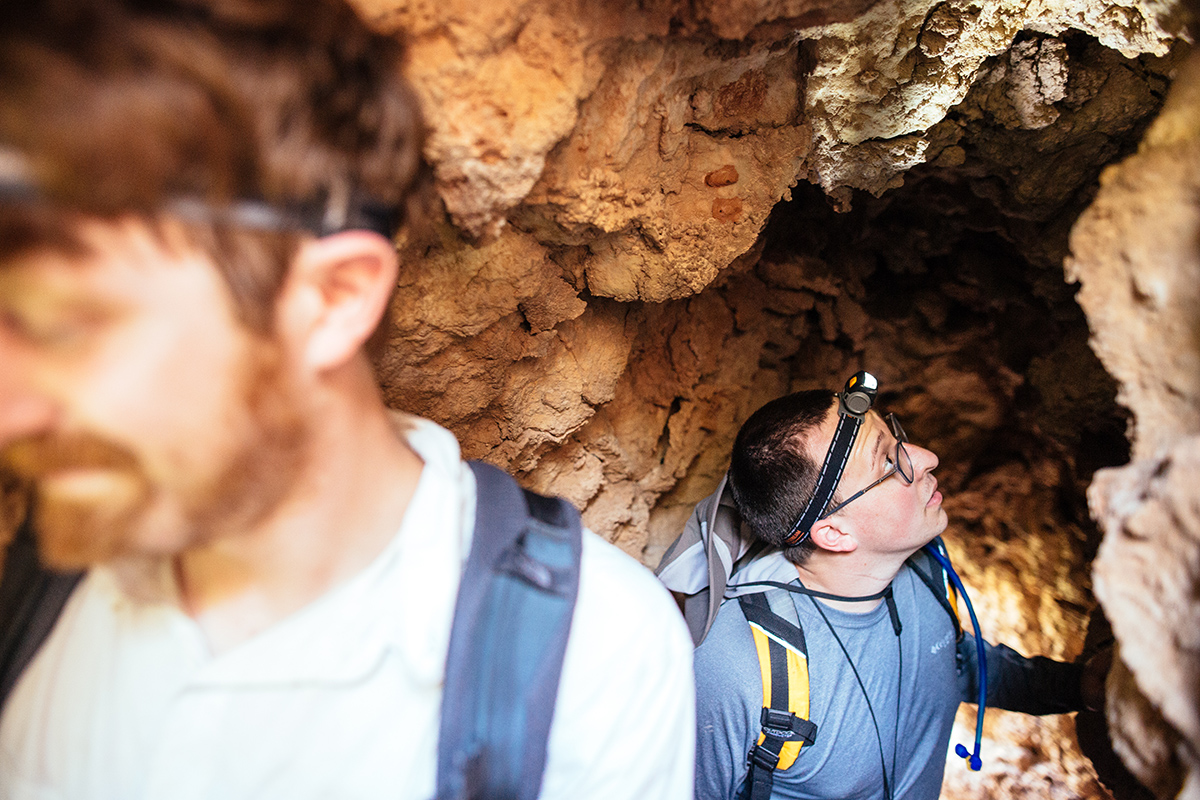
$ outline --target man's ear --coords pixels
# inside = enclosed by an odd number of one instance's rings
[[[810,531],[810,538],[818,548],[832,552],[852,552],[857,549],[857,541],[849,527],[837,515],[819,520],[814,524]]]
[[[303,241],[294,257],[277,309],[279,330],[304,364],[316,372],[335,368],[349,361],[358,353],[377,326],[386,309],[398,275],[398,255],[391,241],[376,233],[360,230],[351,230]]]

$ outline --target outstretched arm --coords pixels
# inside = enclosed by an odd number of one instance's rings
[[[988,674],[987,701],[989,706],[1038,715],[1065,713],[1099,706],[1099,696],[1089,697],[1084,694],[1095,695],[1103,691],[1103,673],[1107,665],[1099,658],[1090,659],[1087,664],[1062,662],[1041,656],[1025,657],[1007,646],[985,643]],[[977,658],[974,637],[967,633],[958,644],[958,651],[963,667],[959,677],[960,696],[964,702],[977,702]]]

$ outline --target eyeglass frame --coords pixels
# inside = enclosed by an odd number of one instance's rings
[[[894,413],[890,413],[884,418],[891,428],[896,442],[895,457],[892,461],[892,468],[879,478],[820,516],[818,519],[826,519],[844,508],[852,502],[894,475],[899,475],[906,485],[911,485],[915,479],[915,469],[910,455],[904,445],[908,443],[907,436],[899,420]],[[906,476],[900,466],[902,457],[908,465],[910,474]]]

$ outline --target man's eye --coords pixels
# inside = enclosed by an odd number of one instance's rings
[[[16,338],[27,340],[31,338],[30,326],[26,318],[10,309],[0,309],[0,328],[8,334]]]
[[[33,345],[55,347],[68,345],[79,339],[87,326],[79,322],[62,319],[35,319],[29,316],[20,314],[10,309],[2,309],[0,313],[0,327],[13,336]]]

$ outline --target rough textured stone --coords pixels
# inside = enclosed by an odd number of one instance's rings
[[[809,78],[805,115],[815,131],[808,178],[831,192],[845,185],[878,193],[901,184],[904,171],[926,160],[934,141],[924,133],[944,118],[981,79],[993,79],[997,70],[1005,76],[1006,92],[1023,111],[1022,126],[1035,130],[1050,119],[1067,67],[1057,47],[1011,46],[1022,30],[1055,37],[1076,30],[1128,58],[1145,52],[1164,56],[1181,29],[1175,6],[1165,3],[1099,3],[1077,0],[1062,2],[977,2],[973,0],[921,0],[880,4],[852,24],[831,26],[812,32],[816,64]]]
[[[961,0],[872,3],[867,0],[744,0],[738,3],[618,2],[403,3],[396,0],[356,0],[381,28],[407,31],[412,46],[411,73],[427,110],[431,131],[427,152],[449,215],[469,237],[495,238],[510,219],[546,247],[577,246],[581,290],[622,300],[660,301],[695,294],[752,247],[772,207],[803,177],[842,199],[851,187],[879,193],[902,183],[903,173],[956,145],[934,128],[981,80],[1000,84],[1021,129],[1040,130],[1055,120],[1072,65],[1058,36],[1075,31],[1122,55],[1165,54],[1181,26],[1173,5],[1161,2],[1064,0]],[[727,165],[737,169],[739,181],[714,187],[704,177]],[[1012,45],[1022,30],[1042,37]]]
[[[779,49],[689,41],[646,41],[617,47],[596,91],[581,106],[581,120],[571,135],[551,152],[545,171],[513,220],[549,244],[586,245],[586,279],[589,292],[622,300],[659,300],[693,294],[712,281],[718,272],[752,247],[770,211],[796,179],[794,166],[807,154],[808,128],[799,120],[798,42],[794,35],[776,44]],[[712,182],[707,177],[728,166],[737,173],[737,181]]]
[[[1180,86],[1175,103],[1147,134],[1142,153],[1105,174],[1101,194],[1074,231],[1069,275],[1082,283],[1079,299],[1094,327],[1093,345],[1108,369],[1121,384],[1120,400],[1135,414],[1135,456],[1150,456],[1182,434],[1200,431],[1200,359],[1196,323],[1200,314],[1200,210],[1194,200],[1200,181],[1200,103],[1194,95],[1200,75],[1194,62]]]
[[[1124,468],[1106,470],[1098,475],[1089,494],[1095,513],[1105,526],[1106,538],[1095,565],[1098,597],[1104,602],[1120,644],[1120,658],[1128,672],[1119,674],[1109,687],[1114,696],[1112,718],[1118,751],[1141,780],[1163,797],[1195,798],[1200,795],[1200,604],[1196,602],[1200,557],[1200,434],[1180,439],[1154,457],[1139,459]]]
[[[1200,327],[1200,203],[1200,61],[1192,59],[1181,74],[1162,113],[1147,134],[1139,153],[1105,172],[1099,195],[1073,230],[1068,274],[1080,282],[1079,300],[1090,320],[1093,348],[1120,385],[1119,400],[1132,411],[1133,460],[1128,466],[1099,473],[1088,494],[1093,512],[1104,528],[1105,540],[1094,568],[1096,588],[1119,642],[1120,665],[1108,682],[1109,718],[1117,750],[1134,773],[1160,797],[1200,798],[1200,604],[1200,456]]]

